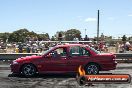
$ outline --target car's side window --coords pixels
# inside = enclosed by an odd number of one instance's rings
[[[51,57],[65,57],[67,55],[66,48],[58,48],[49,53],[50,56],[51,54]]]
[[[71,47],[70,48],[70,55],[73,56],[80,56],[80,47],[78,46],[73,46]]]
[[[81,51],[81,56],[90,56],[90,52],[84,48],[82,46]]]
[[[73,56],[90,56],[90,52],[84,48],[79,46],[72,46],[74,47],[70,47],[70,55]]]

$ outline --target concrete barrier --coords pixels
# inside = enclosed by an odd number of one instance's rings
[[[132,63],[132,53],[118,53],[114,54],[116,55],[116,61],[120,63]]]
[[[14,60],[18,58],[28,56],[37,55],[39,53],[0,53],[0,60]]]
[[[38,53],[0,53],[0,60],[14,60],[21,57],[30,56],[40,54]],[[125,63],[123,62],[128,63],[132,63],[132,53],[115,53],[116,57],[116,61],[120,63]]]

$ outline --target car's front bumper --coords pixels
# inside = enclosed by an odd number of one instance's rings
[[[20,71],[20,65],[18,64],[10,64],[11,72],[15,73],[19,73]]]

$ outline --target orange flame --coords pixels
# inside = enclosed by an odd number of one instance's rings
[[[84,76],[86,74],[84,70],[81,65],[80,65],[78,69],[78,71],[80,76]]]

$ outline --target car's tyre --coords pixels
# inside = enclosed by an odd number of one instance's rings
[[[36,69],[34,65],[30,64],[25,64],[22,68],[22,74],[26,77],[33,77],[36,73]]]
[[[87,74],[98,74],[99,72],[99,66],[97,64],[91,63],[93,64],[88,64],[85,68],[86,75]]]

